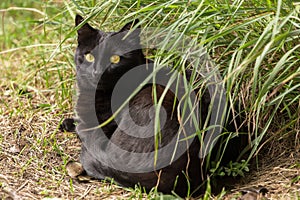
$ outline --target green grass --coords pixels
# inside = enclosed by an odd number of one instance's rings
[[[215,68],[220,72],[226,92],[229,110],[235,109],[232,105],[237,104],[241,113],[245,116],[244,123],[249,126],[248,134],[254,135],[245,167],[250,159],[256,156],[264,146],[287,137],[296,140],[295,145],[299,145],[300,59],[300,3],[288,1],[229,1],[224,0],[206,1],[120,1],[34,1],[14,1],[0,2],[0,69],[1,73],[0,90],[1,97],[0,104],[0,152],[8,158],[6,161],[16,161],[11,166],[0,164],[7,168],[3,173],[11,179],[27,180],[26,173],[39,174],[22,187],[29,189],[36,182],[39,186],[29,195],[46,196],[62,196],[66,198],[73,198],[83,195],[75,192],[85,192],[86,188],[80,190],[77,184],[66,180],[65,166],[68,160],[77,160],[80,146],[75,135],[58,132],[58,125],[66,116],[73,116],[75,68],[73,58],[76,42],[76,31],[74,27],[74,17],[76,13],[83,15],[89,22],[105,31],[118,30],[124,23],[139,18],[142,27],[159,27],[170,33],[177,31],[192,38],[192,46],[204,46],[211,57]],[[187,57],[176,49],[176,40],[172,40],[175,47],[168,52],[158,50],[153,53],[153,57],[160,64],[179,62],[178,69]],[[130,190],[129,199],[161,197],[155,191],[145,196],[139,187]],[[12,155],[9,151],[15,144],[19,149],[19,155]],[[120,192],[118,187],[107,184],[113,188],[110,195]],[[63,195],[58,192],[61,185],[64,185]],[[18,181],[12,180],[16,187],[22,186]],[[167,39],[162,41],[162,46],[170,43]],[[204,198],[210,196],[209,189]],[[20,90],[29,92],[21,95]],[[178,61],[178,55],[184,56]]]

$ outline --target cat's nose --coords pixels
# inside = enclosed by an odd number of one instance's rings
[[[103,72],[102,68],[97,68],[99,67],[95,68],[94,68],[92,73],[93,77],[97,79],[97,78],[101,78],[99,77],[101,76]]]

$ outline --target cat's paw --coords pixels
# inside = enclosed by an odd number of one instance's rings
[[[61,131],[75,132],[76,125],[75,124],[75,120],[72,118],[66,118],[66,120],[65,118],[59,128]]]
[[[76,180],[80,182],[89,182],[93,180],[93,178],[87,175],[86,172],[83,167],[81,163],[75,161],[71,161],[67,163],[66,167],[66,171],[67,173],[71,178]]]
[[[82,167],[81,163],[73,161],[71,161],[67,163],[66,168],[67,173],[70,177],[74,178],[78,177],[78,176],[83,174],[84,172],[83,165]]]

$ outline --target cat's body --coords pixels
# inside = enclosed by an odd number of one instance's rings
[[[99,129],[90,129],[107,121],[112,115],[111,100],[114,87],[120,78],[128,71],[138,66],[146,66],[150,61],[146,59],[141,49],[138,32],[130,34],[126,39],[117,41],[120,37],[111,39],[117,34],[125,36],[130,28],[134,24],[130,23],[122,28],[119,32],[107,33],[102,32],[93,28],[85,23],[78,31],[78,46],[76,51],[75,60],[77,68],[77,74],[78,96],[76,110],[79,119],[76,130],[82,142],[81,159],[81,163],[88,175],[100,179],[107,177],[111,177],[121,185],[133,187],[137,183],[149,190],[156,186],[159,191],[169,193],[173,190],[178,194],[182,196],[186,195],[188,191],[192,192],[196,190],[200,191],[199,187],[203,182],[203,177],[206,178],[205,173],[202,169],[203,160],[199,157],[200,143],[198,138],[187,141],[188,145],[184,152],[174,160],[168,160],[170,164],[160,167],[155,166],[152,153],[155,152],[155,136],[145,138],[135,137],[135,135],[152,134],[155,132],[153,127],[146,130],[132,127],[127,127],[126,131],[118,127],[118,123],[113,120],[109,121],[105,126],[101,127],[102,134],[99,133]],[[121,120],[119,123],[127,124],[128,119],[132,119],[140,127],[147,126],[152,117],[149,113],[154,104],[152,83],[143,87],[129,102],[129,112],[120,112]],[[179,126],[176,107],[178,103],[173,93],[168,91],[162,104],[166,112],[166,120],[164,125],[161,130],[161,138],[158,144],[158,148],[164,148],[176,136]],[[158,100],[163,93],[164,87],[157,84],[156,91]],[[94,54],[95,58],[94,62],[88,62],[84,56],[90,53]],[[113,63],[108,59],[113,55],[118,55],[120,59],[118,63]],[[81,16],[76,16],[76,26],[80,24],[83,20]],[[202,107],[208,107],[209,99],[202,102]],[[163,159],[164,155],[170,154],[160,153],[157,158],[158,160]],[[133,153],[142,154],[142,157],[132,157]],[[102,55],[99,58],[95,53]],[[134,46],[134,50],[129,49]],[[126,134],[130,130],[130,135]]]

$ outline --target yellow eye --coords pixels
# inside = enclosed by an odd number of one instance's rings
[[[94,56],[90,53],[86,54],[85,55],[85,59],[89,62],[94,62],[95,59]]]
[[[116,55],[114,55],[110,57],[110,62],[116,64],[120,62],[120,56]]]

